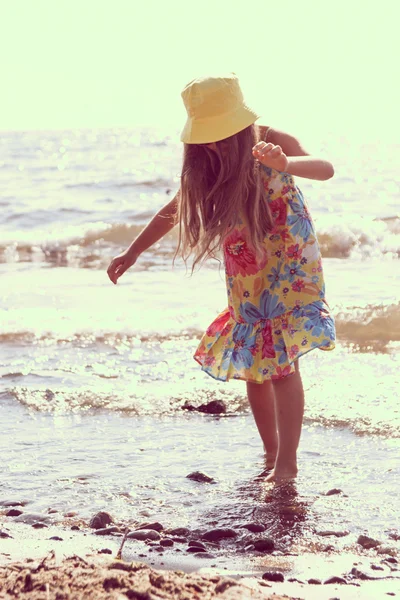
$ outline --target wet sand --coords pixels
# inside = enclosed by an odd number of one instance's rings
[[[0,598],[28,598],[34,600],[57,600],[119,598],[135,598],[143,600],[155,598],[189,599],[196,598],[219,598],[232,599],[286,597],[293,599],[328,600],[332,598],[373,600],[400,595],[400,575],[396,558],[397,550],[393,547],[390,554],[377,548],[364,551],[364,555],[343,553],[263,554],[241,556],[228,551],[210,557],[187,553],[183,543],[177,556],[177,544],[172,548],[165,548],[162,554],[149,542],[127,539],[122,550],[121,561],[116,558],[123,538],[120,532],[103,536],[95,535],[94,530],[87,527],[80,530],[50,525],[37,530],[25,523],[17,523],[8,518],[0,517],[0,530],[3,534],[0,543]],[[275,582],[262,578],[265,573],[277,573],[283,576],[284,582]],[[333,577],[343,578],[343,583],[327,583]],[[307,583],[311,578],[321,583]]]

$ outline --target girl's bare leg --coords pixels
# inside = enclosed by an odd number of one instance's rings
[[[278,431],[278,451],[275,466],[273,472],[265,479],[268,481],[275,481],[292,479],[296,477],[297,473],[297,451],[300,439],[304,410],[304,392],[298,362],[296,360],[295,365],[296,370],[294,374],[273,382],[275,397],[276,418]]]
[[[261,384],[247,382],[247,392],[248,398],[256,424],[265,448],[267,463],[267,468],[274,468],[278,447],[278,440],[276,419],[275,412],[275,402],[274,387],[271,381],[266,381]]]

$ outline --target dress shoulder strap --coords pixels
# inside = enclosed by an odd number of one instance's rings
[[[270,133],[271,128],[268,126],[261,126],[261,125],[259,126],[260,132],[260,141],[267,141]]]

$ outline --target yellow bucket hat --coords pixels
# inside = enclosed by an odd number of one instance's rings
[[[231,136],[253,124],[260,116],[247,106],[244,100],[236,73],[231,73],[226,76],[220,77],[205,77],[195,79],[186,85],[181,94],[187,111],[188,117],[180,138],[182,142],[189,144],[203,144],[216,142]]]

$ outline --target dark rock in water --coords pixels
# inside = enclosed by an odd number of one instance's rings
[[[70,518],[74,517],[78,515],[78,513],[74,511],[70,511],[66,513],[65,512],[63,516],[66,518]]]
[[[384,571],[384,568],[378,565],[372,564],[371,565],[371,569],[374,570]]]
[[[332,576],[324,581],[323,583],[326,584],[347,584],[347,582],[344,578],[337,576]]]
[[[91,528],[98,529],[104,528],[108,525],[113,522],[113,520],[109,513],[105,512],[99,512],[95,515],[94,515],[90,521],[89,525]]]
[[[21,515],[22,513],[23,515],[23,511],[22,511],[18,509],[10,509],[6,514],[6,516],[12,517],[16,517]]]
[[[159,532],[163,530],[165,530],[164,529],[163,525],[158,522],[153,522],[155,523],[148,523],[140,525],[136,527],[136,530],[146,529],[151,530],[149,529],[154,530]]]
[[[335,495],[343,493],[343,490],[336,488],[334,488],[330,490],[324,495],[328,496]]]
[[[181,536],[186,536],[190,534],[190,530],[188,528],[182,527],[176,527],[178,528],[169,529],[166,533],[170,534],[168,535]]]
[[[375,548],[380,545],[381,545],[381,542],[369,537],[365,535],[360,535],[357,540],[357,543],[361,545],[363,548],[368,549]]]
[[[161,537],[159,533],[153,530],[146,530],[142,529],[144,530],[139,530],[130,532],[127,536],[127,538],[132,539],[140,540],[142,541],[149,540],[156,541],[160,540]]]
[[[115,532],[119,532],[121,530],[117,527],[115,526],[111,526],[113,527],[110,527],[98,529],[93,533],[96,535],[107,535]]]
[[[48,525],[42,522],[36,522],[32,524],[32,527],[36,529],[47,528],[48,526]]]
[[[263,538],[265,539],[260,539],[253,542],[255,550],[257,551],[271,553],[269,552],[274,552],[273,551],[275,547],[274,541],[270,538]]]
[[[50,540],[59,541],[63,541],[63,538],[62,538],[58,536],[53,536],[48,539]]]
[[[194,472],[193,472],[186,476],[186,478],[199,482],[210,483],[214,482],[213,478],[205,474],[198,471]]]
[[[165,538],[160,541],[160,545],[164,546],[165,547],[172,547],[174,544],[173,540],[169,538]]]
[[[165,548],[164,547],[160,545],[156,545],[155,547],[154,545],[154,550],[158,551],[159,552],[164,552],[165,550]]]
[[[186,401],[182,407],[181,406],[182,410],[195,411],[197,410],[196,407],[189,403],[191,402],[187,401]]]
[[[182,537],[176,536],[171,538],[174,541],[172,542],[181,543],[185,543],[187,542],[187,538],[186,537]]]
[[[240,527],[243,528],[254,533],[264,532],[266,528],[265,526],[259,523],[251,522],[252,523],[245,524]]]
[[[384,562],[387,562],[393,564],[398,564],[398,560],[394,557],[390,556],[385,559],[384,558]]]
[[[79,526],[75,525],[73,525],[72,527],[71,525],[71,530],[75,531],[79,531],[80,530]]]
[[[55,514],[59,512],[55,509],[49,508],[47,512],[49,513],[47,514]]]
[[[308,581],[308,584],[313,585],[321,585],[321,583],[322,583],[320,579],[312,578],[311,577]]]
[[[388,535],[390,539],[394,540],[395,541],[400,541],[400,534],[397,532],[390,532]]]
[[[6,508],[9,507],[22,506],[22,507],[27,505],[29,503],[26,501],[3,501],[5,502],[0,502],[0,506],[2,506]]]
[[[7,538],[12,538],[12,536],[8,534],[8,533],[3,530],[0,529],[0,538],[6,539]]]
[[[235,530],[227,528],[216,528],[209,531],[203,534],[202,538],[208,541],[212,541],[216,542],[222,539],[233,538],[237,537],[237,533]]]
[[[262,579],[269,581],[276,582],[284,582],[284,576],[282,573],[278,572],[266,572],[262,575]]]
[[[199,552],[195,554],[194,553],[194,557],[199,558],[205,559],[204,558],[212,559],[216,558],[215,555],[212,554],[208,552]]]
[[[107,548],[103,548],[105,549],[101,549],[97,552],[100,554],[112,554],[112,550]]]
[[[207,550],[206,548],[202,548],[198,546],[189,546],[186,550],[186,552],[193,553],[198,553],[207,552]]]
[[[225,402],[220,400],[215,400],[208,403],[200,405],[197,410],[204,413],[211,414],[221,414],[226,413],[227,408]]]
[[[197,547],[205,550],[206,549],[203,543],[199,541],[195,540],[192,540],[188,542],[189,547]]]

